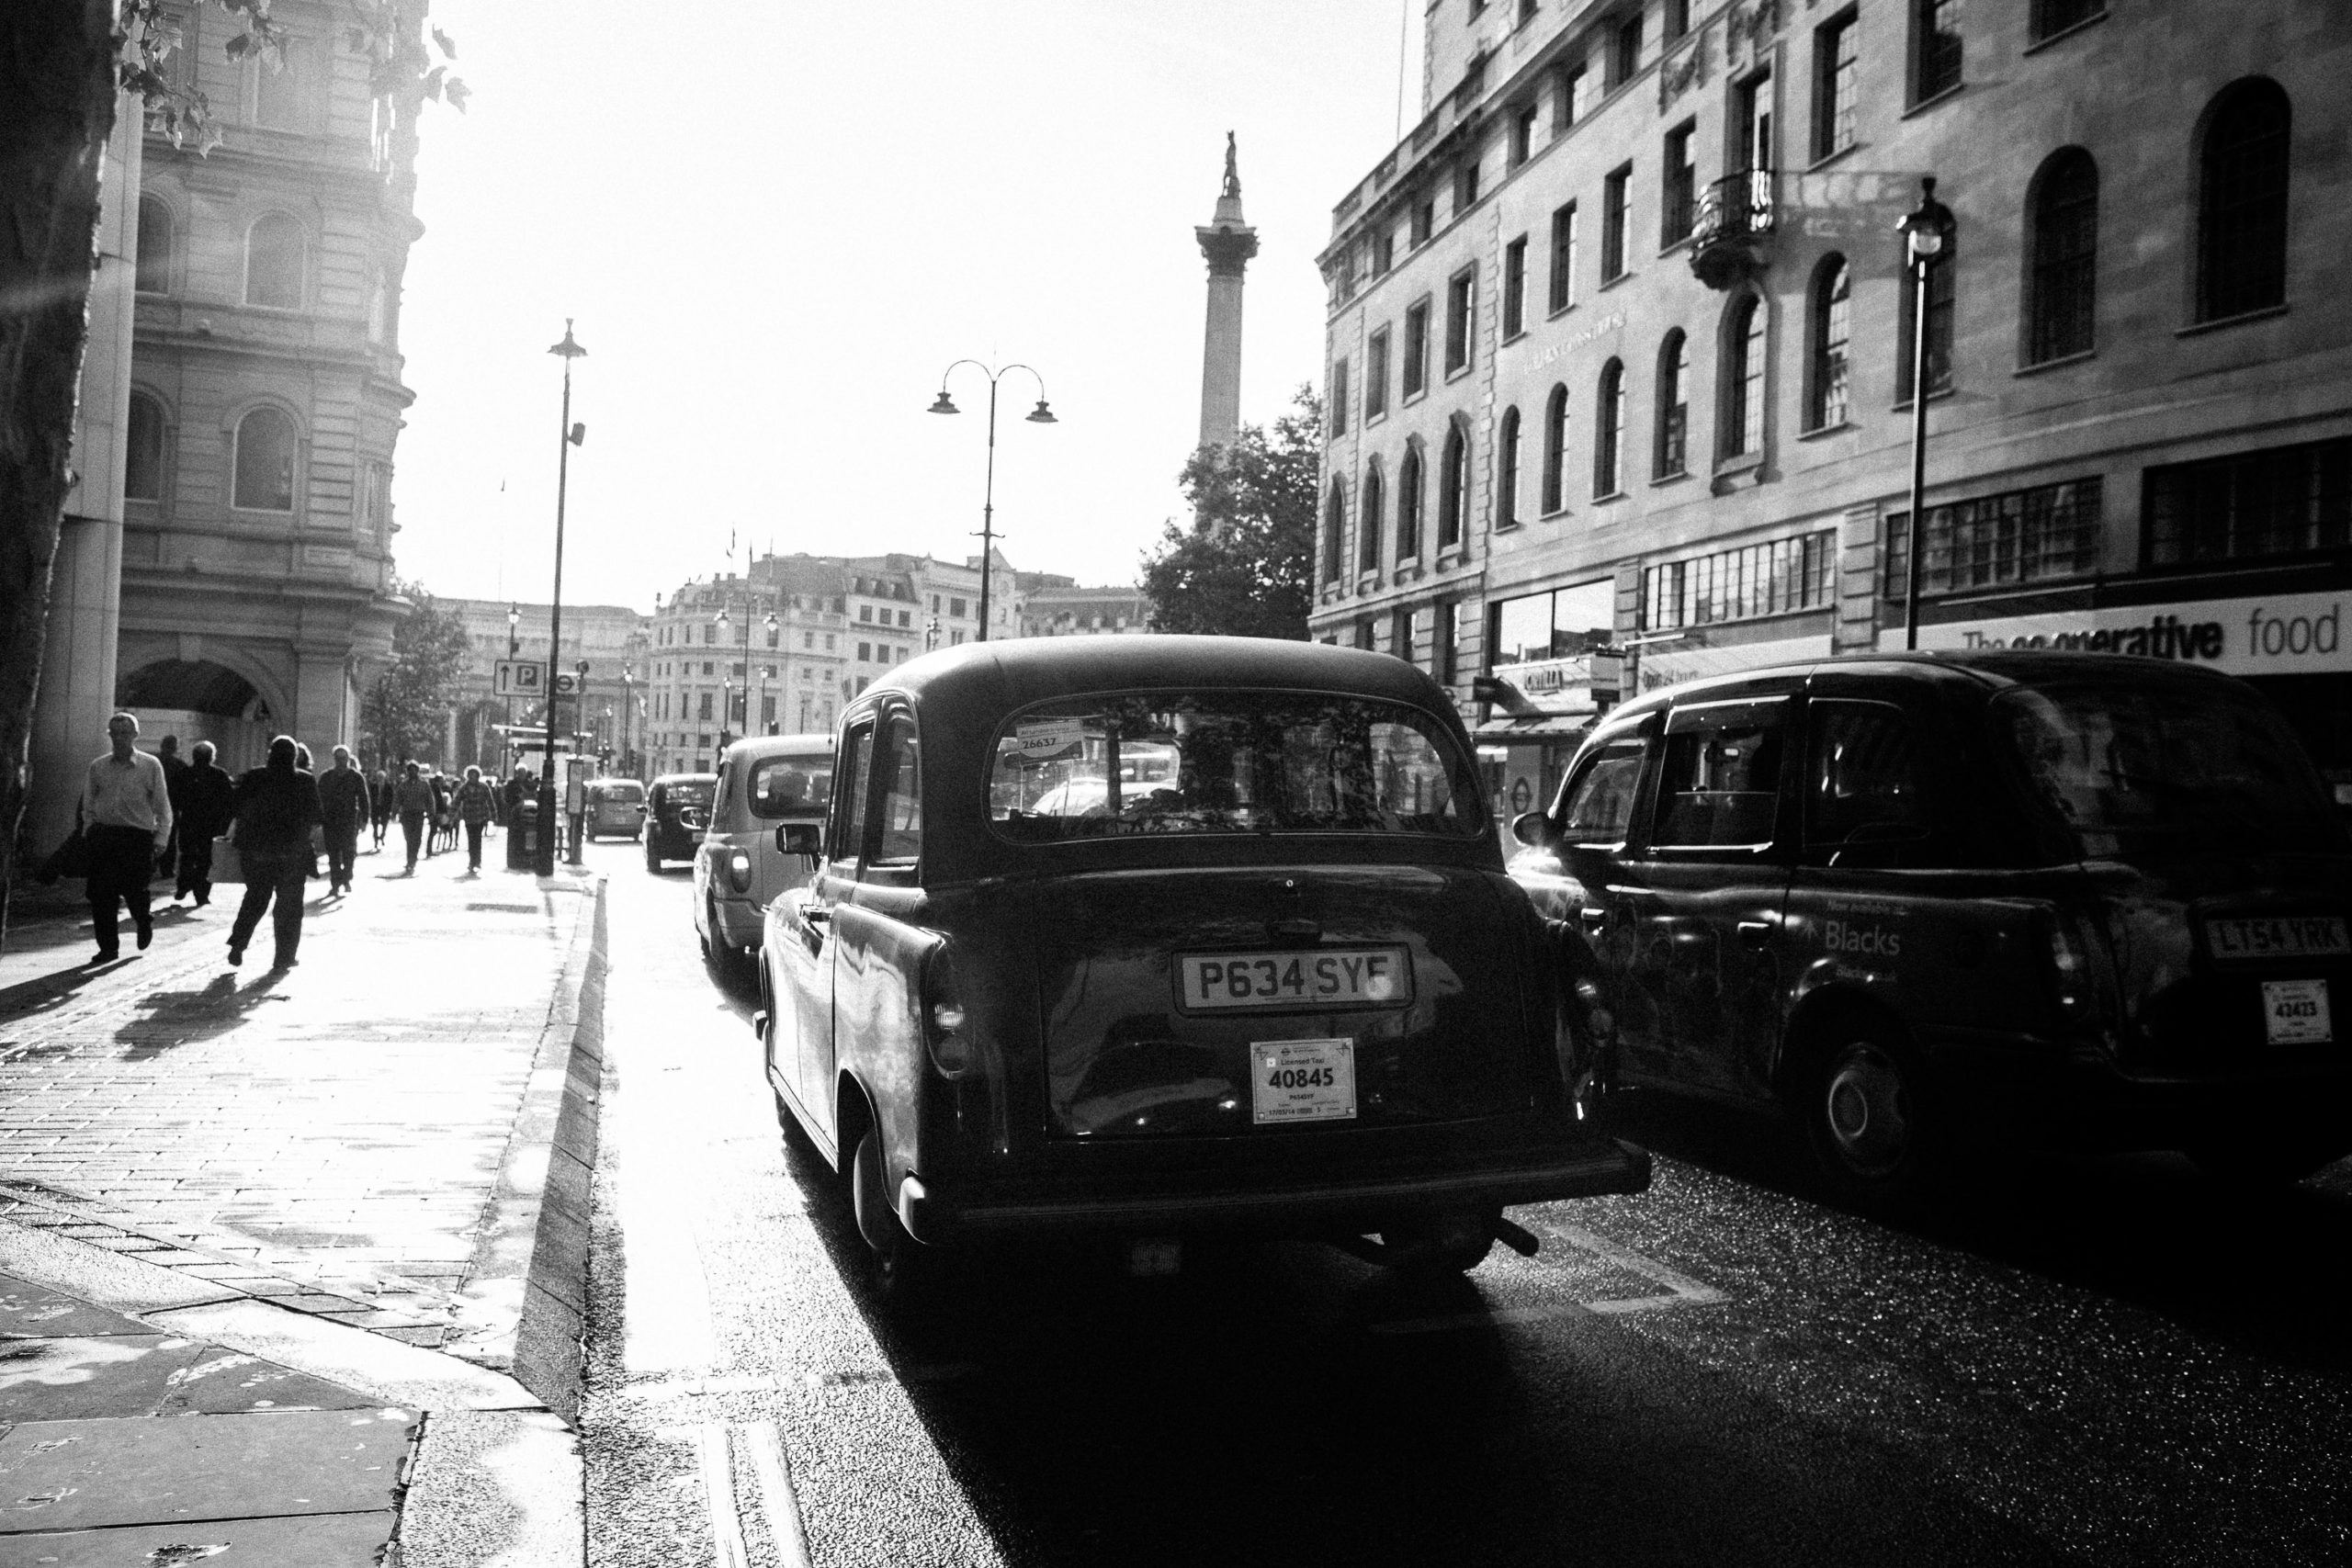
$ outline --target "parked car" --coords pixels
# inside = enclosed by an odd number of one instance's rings
[[[2205,668],[2069,650],[1856,658],[1758,671],[1654,693],[1611,714],[1581,747],[1550,810],[1516,818],[1512,874],[1545,912],[1577,928],[1579,978],[1598,989],[1618,1078],[1788,1111],[1834,1184],[1864,1198],[1911,1196],[1957,1143],[1984,1139],[2086,1148],[2177,1148],[2233,1177],[2299,1178],[2352,1150],[2352,1056],[2332,1014],[2352,983],[2352,852],[2318,773],[2284,722],[2251,687]]]
[[[666,861],[693,860],[708,822],[717,785],[716,773],[665,774],[653,780],[649,789],[645,822],[645,853],[647,871],[659,874]]]
[[[788,854],[778,847],[775,829],[786,822],[820,823],[830,807],[832,778],[832,738],[822,733],[747,739],[731,744],[721,756],[710,820],[695,854],[695,924],[705,955],[724,962],[760,946],[763,912],[774,897],[807,883],[813,862],[807,854]]]
[[[584,830],[589,840],[614,834],[634,840],[640,838],[646,818],[646,788],[640,781],[628,778],[602,778],[590,781],[585,791],[586,808]]]
[[[757,1024],[778,1102],[842,1175],[887,1289],[918,1280],[941,1248],[1016,1235],[1092,1234],[1129,1240],[1140,1259],[1191,1233],[1245,1230],[1323,1238],[1397,1267],[1474,1268],[1496,1238],[1532,1250],[1507,1205],[1643,1190],[1648,1156],[1581,1126],[1573,1083],[1586,1075],[1544,925],[1507,874],[1462,725],[1442,688],[1406,662],[1321,645],[1227,637],[1133,637],[993,642],[941,650],[890,671],[848,707],[839,730],[833,806],[823,826],[782,824],[778,847],[820,853],[813,879],[768,907]],[[1129,780],[1128,750],[1169,755],[1165,777]],[[1056,790],[1072,811],[1036,809]]]

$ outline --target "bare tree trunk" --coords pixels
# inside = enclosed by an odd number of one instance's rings
[[[0,8],[0,943],[4,941],[27,783],[26,767],[63,501],[66,494],[96,254],[102,158],[116,118],[119,45],[115,0],[7,0]]]

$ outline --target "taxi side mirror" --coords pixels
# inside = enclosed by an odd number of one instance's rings
[[[1555,843],[1558,837],[1546,813],[1540,811],[1529,811],[1515,817],[1510,823],[1511,835],[1520,842],[1532,848],[1547,849]]]
[[[786,822],[779,825],[775,830],[775,840],[777,852],[789,855],[804,855],[813,860],[821,855],[821,833],[818,824],[807,822]]]

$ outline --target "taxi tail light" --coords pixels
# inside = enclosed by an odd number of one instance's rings
[[[971,1073],[978,1056],[967,1029],[967,1017],[951,959],[944,945],[933,950],[924,964],[921,1001],[925,1043],[933,1066],[944,1077],[956,1080]]]
[[[746,852],[736,848],[729,852],[727,863],[727,874],[730,885],[737,893],[749,893],[752,884],[752,863]]]
[[[2045,918],[2053,998],[2061,1017],[2073,1023],[2095,1023],[2101,1012],[2097,938],[2084,921],[2064,910],[2051,910]]]

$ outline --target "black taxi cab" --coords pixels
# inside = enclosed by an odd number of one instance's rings
[[[694,861],[709,821],[718,781],[715,773],[683,773],[660,775],[652,781],[647,796],[644,821],[644,855],[648,873],[659,874],[667,861]]]
[[[1506,1206],[1645,1188],[1647,1156],[1583,1127],[1569,1085],[1579,1071],[1546,928],[1507,874],[1463,727],[1441,687],[1400,660],[1354,650],[1272,640],[1154,636],[991,642],[939,651],[894,669],[849,706],[837,731],[831,810],[822,829],[780,823],[778,848],[817,854],[812,879],[772,902],[760,955],[763,1050],[779,1104],[841,1173],[887,1291],[956,1244],[1060,1233],[1178,1250],[1188,1235],[1244,1230],[1326,1239],[1379,1263],[1451,1270],[1475,1267],[1497,1238],[1532,1249]]]
[[[2251,687],[2209,670],[2069,650],[1849,658],[1747,672],[1656,692],[1613,711],[1579,749],[1551,809],[1515,819],[1512,874],[1563,931],[1577,980],[1598,998],[1596,1032],[1619,1080],[1792,1111],[1830,1180],[1857,1197],[1912,1195],[1963,1142],[2179,1150],[2230,1177],[2295,1179],[2352,1152],[2352,1045],[2335,1011],[2352,994],[2352,852],[2320,778],[2286,724]]]

